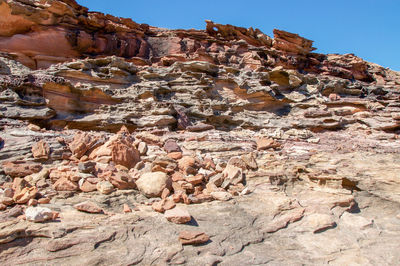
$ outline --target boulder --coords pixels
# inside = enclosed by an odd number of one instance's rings
[[[231,185],[236,185],[243,182],[244,176],[241,168],[231,165],[227,165],[223,172],[222,173],[224,180],[221,186],[221,187],[225,189],[229,187]]]
[[[129,169],[134,167],[140,160],[140,153],[133,144],[133,140],[128,136],[124,134],[117,134],[112,137],[103,145],[96,149],[90,154],[89,158],[102,163],[108,163],[112,161],[117,165],[121,165],[126,167]]]
[[[31,150],[34,158],[38,160],[45,160],[49,159],[50,152],[50,148],[48,144],[43,140],[40,140],[40,141],[33,145]]]
[[[114,186],[108,181],[104,181],[97,183],[96,187],[99,192],[103,194],[110,194],[113,190],[114,192]]]
[[[191,219],[192,219],[190,214],[186,209],[179,207],[175,207],[175,208],[168,210],[165,211],[164,216],[168,221],[178,224],[183,224],[191,221]]]
[[[104,143],[104,140],[98,136],[95,136],[85,132],[78,132],[74,137],[72,142],[68,145],[71,151],[75,157],[80,158],[88,152],[88,151],[93,149],[99,146],[103,143]]]
[[[150,197],[159,197],[164,189],[168,186],[168,182],[169,178],[168,178],[167,174],[166,174],[162,172],[148,172],[150,173],[145,173],[141,175],[141,176],[136,182],[136,184],[138,188],[145,196]]]
[[[26,209],[25,214],[26,220],[33,222],[43,222],[54,219],[53,218],[53,211],[48,208],[42,207],[30,207]]]

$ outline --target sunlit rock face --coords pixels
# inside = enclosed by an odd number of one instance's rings
[[[220,24],[207,20],[204,30],[169,30],[136,23],[131,20],[93,12],[71,0],[58,1],[0,0],[0,251],[0,264],[123,265],[181,264],[185,265],[312,264],[396,265],[400,260],[397,243],[400,238],[399,191],[400,74],[352,55],[322,54],[314,53],[313,42],[294,33],[274,29],[273,39],[257,29]]]

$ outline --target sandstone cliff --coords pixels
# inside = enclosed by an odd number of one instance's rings
[[[131,20],[93,12],[71,0],[0,0],[0,262],[5,265],[22,264],[143,264],[234,265],[257,264],[367,264],[392,265],[400,261],[396,243],[400,238],[400,170],[398,157],[400,149],[400,74],[352,55],[322,54],[314,53],[313,42],[298,35],[275,29],[273,39],[257,29],[249,29],[206,21],[205,30],[169,30],[136,23]]]

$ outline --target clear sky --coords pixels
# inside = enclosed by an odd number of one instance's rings
[[[98,11],[116,16],[130,18],[139,23],[146,23],[153,26],[174,29],[205,29],[205,18],[221,24],[231,24],[237,26],[258,28],[268,35],[272,37],[272,30],[276,28],[295,33],[314,41],[314,45],[319,53],[352,53],[366,60],[395,70],[400,71],[400,0],[273,0],[249,0],[245,1],[231,0],[139,0],[77,0],[78,3],[87,7],[92,11]]]

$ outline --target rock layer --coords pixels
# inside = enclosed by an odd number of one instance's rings
[[[206,30],[167,30],[87,10],[72,0],[55,1],[0,0],[0,251],[0,264],[61,264],[66,265],[153,264],[220,265],[271,264],[353,264],[392,265],[400,261],[396,246],[400,238],[399,187],[400,74],[349,54],[343,55],[313,53],[313,42],[296,34],[274,29],[274,39],[256,29],[225,25],[206,20]]]

